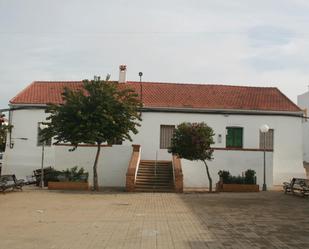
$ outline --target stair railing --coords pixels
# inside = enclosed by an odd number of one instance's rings
[[[157,168],[158,154],[158,150],[156,150],[155,166],[154,168],[155,178],[155,183],[153,187],[154,189],[156,187],[157,183]]]
[[[157,168],[158,154],[158,149],[156,152],[155,166],[155,178],[157,175]]]
[[[127,192],[131,192],[134,191],[135,186],[136,178],[137,173],[141,157],[141,146],[139,145],[132,145],[133,149],[133,150],[131,158],[126,175],[126,190]]]
[[[173,175],[174,181],[174,188],[175,192],[182,193],[183,191],[183,176],[181,163],[181,159],[175,155],[173,155],[172,158]]]

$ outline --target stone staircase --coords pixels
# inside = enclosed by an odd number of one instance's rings
[[[137,173],[134,191],[139,192],[173,192],[174,190],[173,176],[172,167],[172,161],[161,161],[145,160],[141,160],[139,166]]]

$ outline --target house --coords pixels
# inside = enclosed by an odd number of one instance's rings
[[[308,179],[309,177],[309,121],[308,117],[309,103],[309,91],[306,92],[306,93],[299,95],[297,100],[299,107],[303,109],[305,114],[304,117],[303,123],[302,124],[303,144],[303,154],[304,166],[306,170],[306,174]]]
[[[133,136],[133,143],[125,141],[122,145],[104,146],[99,164],[99,182],[100,186],[125,187],[129,170],[128,166],[132,164],[132,144],[140,145],[140,153],[135,161],[146,160],[158,160],[162,162],[171,161],[172,157],[167,151],[174,127],[183,122],[205,122],[214,129],[215,134],[214,155],[214,160],[209,163],[210,172],[214,183],[218,180],[218,171],[223,169],[228,170],[235,175],[241,174],[248,169],[256,170],[258,183],[261,187],[263,183],[263,151],[266,143],[266,182],[269,188],[293,177],[304,175],[302,148],[302,129],[303,111],[275,87],[256,87],[209,84],[189,84],[125,81],[126,67],[120,67],[119,84],[133,88],[139,95],[143,103],[141,127],[138,134]],[[7,142],[7,148],[3,167],[5,172],[14,172],[19,178],[31,174],[32,170],[40,167],[42,156],[42,147],[38,140],[39,123],[45,121],[46,115],[44,111],[47,103],[62,104],[61,94],[64,88],[78,89],[82,88],[82,82],[49,82],[35,81],[10,100],[9,121],[14,126]],[[63,169],[77,165],[85,167],[89,172],[91,176],[95,150],[91,145],[83,145],[74,152],[68,152],[68,146],[64,144],[55,146],[50,143],[45,148],[44,165]],[[197,188],[208,186],[205,168],[201,162],[194,162],[181,159],[184,187]],[[271,128],[265,137],[260,131],[260,127],[265,124]],[[135,172],[132,177],[137,177]]]

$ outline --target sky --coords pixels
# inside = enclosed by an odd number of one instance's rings
[[[0,0],[0,109],[7,107],[9,100],[33,81],[40,80],[73,80],[92,79],[94,75],[104,76],[110,72],[112,80],[118,80],[119,64],[127,64],[127,80],[139,80],[138,72],[143,71],[143,81],[199,83],[277,87],[296,103],[297,95],[307,92],[309,83],[309,0],[157,0],[153,1],[137,0]]]

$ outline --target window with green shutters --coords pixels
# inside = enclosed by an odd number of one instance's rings
[[[243,128],[239,127],[227,127],[226,143],[226,147],[229,148],[242,148],[243,146]]]

